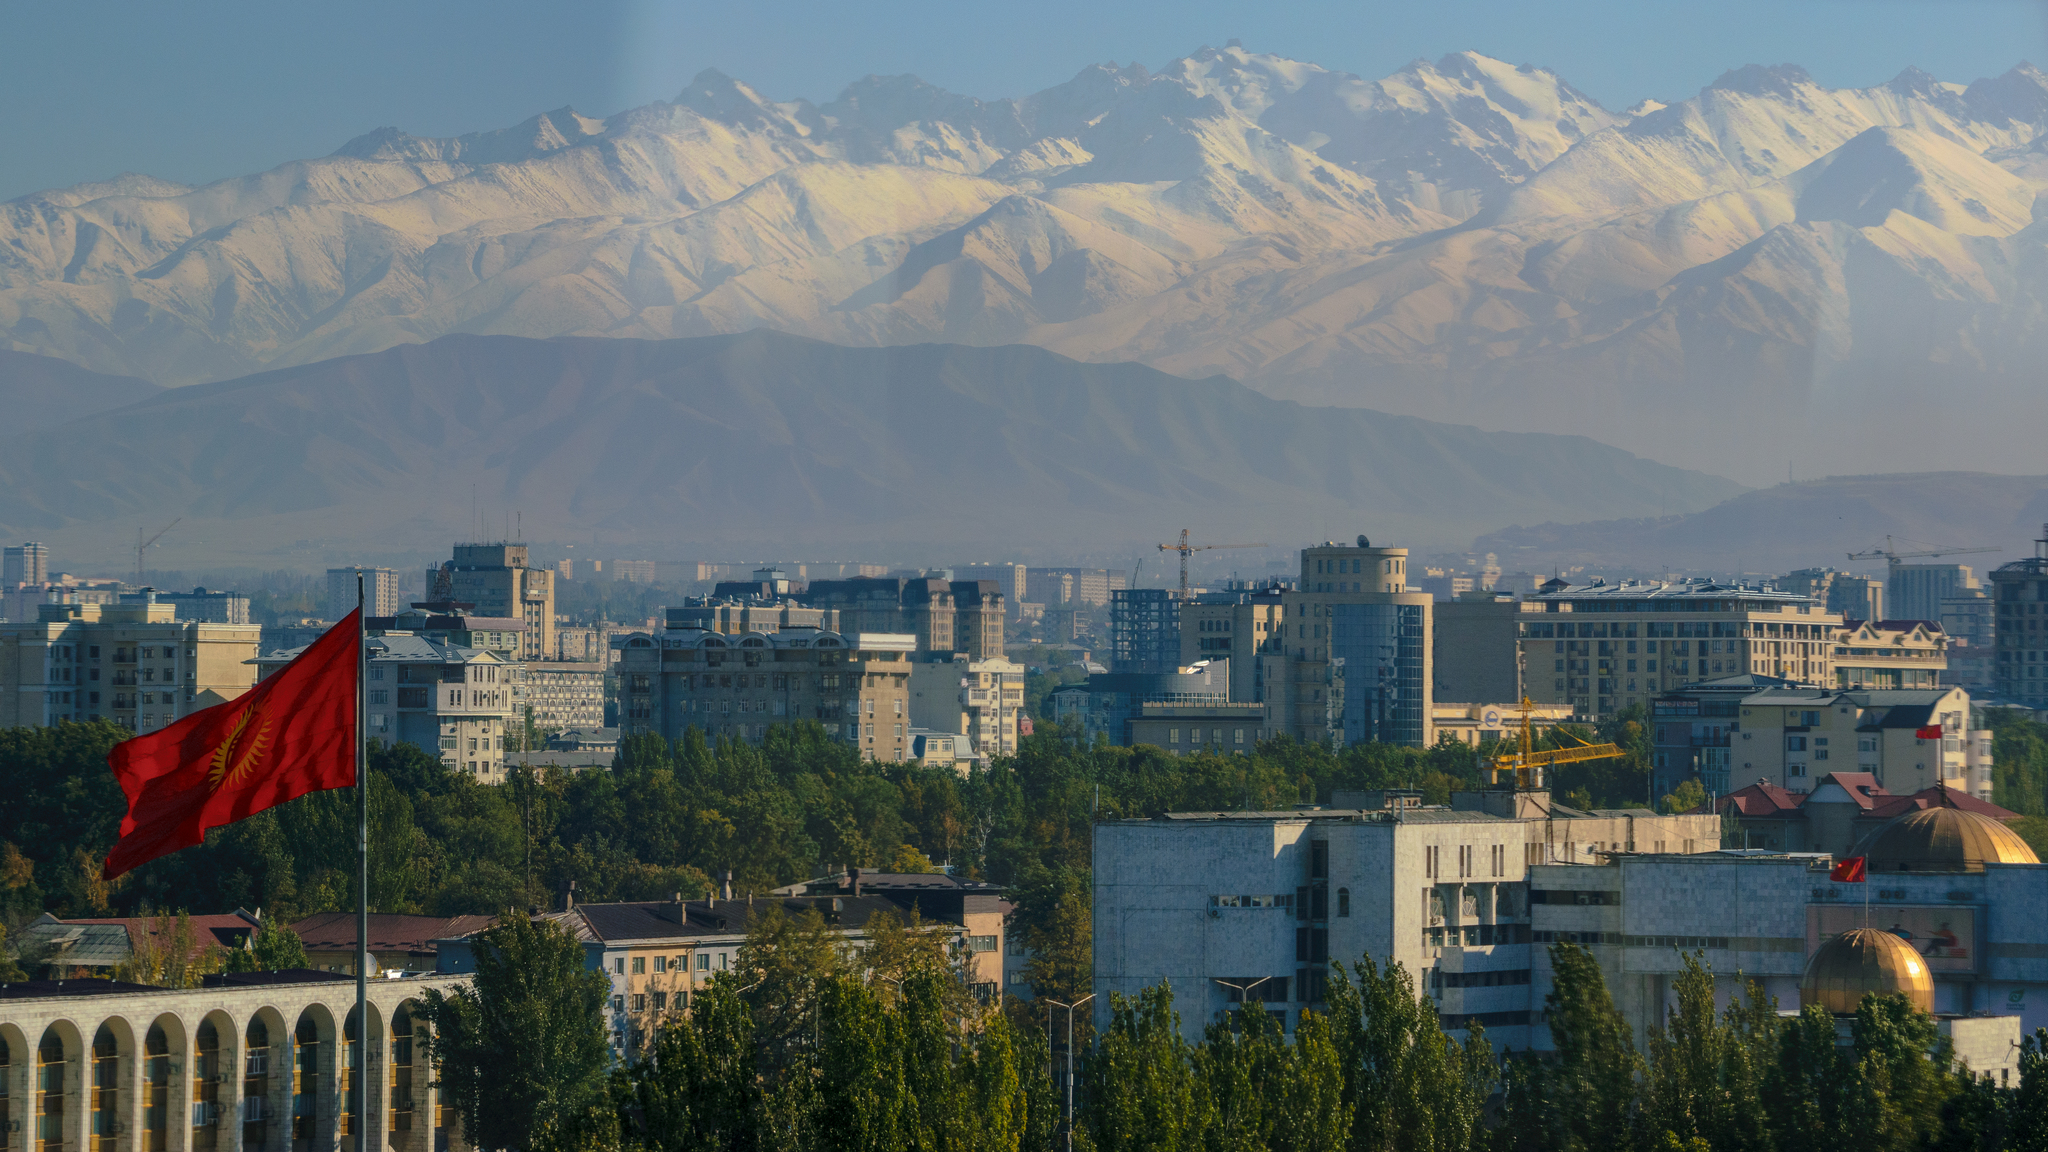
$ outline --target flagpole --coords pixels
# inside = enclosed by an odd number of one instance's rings
[[[365,714],[367,665],[364,571],[358,566],[358,659],[356,701],[356,783],[359,832],[359,863],[357,920],[356,996],[357,1049],[351,1089],[355,1096],[354,1134],[356,1152],[368,1152],[367,1076],[371,1063],[368,1057],[370,1040],[367,1015],[368,957],[368,840],[366,718]]]

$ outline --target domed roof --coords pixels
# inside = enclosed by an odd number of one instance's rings
[[[1886,824],[1865,837],[1854,853],[1865,857],[1870,872],[1982,872],[1986,863],[2041,863],[2038,857],[2022,838],[2000,822],[1982,814],[1951,807],[1942,806],[1913,811]]]
[[[1854,929],[1826,941],[1808,961],[1800,986],[1801,1005],[1818,1004],[1839,1015],[1853,1015],[1866,994],[1904,993],[1920,1011],[1932,1012],[1934,1004],[1932,975],[1924,958],[1906,941],[1891,933],[1872,929]]]

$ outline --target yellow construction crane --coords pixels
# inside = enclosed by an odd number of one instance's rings
[[[1847,554],[1850,562],[1880,558],[1886,558],[1890,567],[1897,567],[1902,559],[1926,557],[1930,558],[1951,555],[1998,552],[2003,550],[1997,547],[1967,547],[1945,548],[1899,553],[1892,548],[1893,537],[1887,535],[1885,548]]]
[[[1500,773],[1513,771],[1516,788],[1525,790],[1542,786],[1542,770],[1552,766],[1621,756],[1624,752],[1615,743],[1595,744],[1579,740],[1579,746],[1540,751],[1534,751],[1531,717],[1535,705],[1524,696],[1520,708],[1521,722],[1517,747],[1512,751],[1496,753],[1485,763],[1494,783],[1499,783]],[[1560,729],[1556,731],[1575,740],[1579,738]]]
[[[1188,568],[1189,558],[1192,552],[1202,550],[1269,547],[1266,543],[1189,545],[1189,530],[1183,528],[1178,544],[1161,543],[1157,546],[1160,551],[1174,551],[1179,553],[1180,559],[1179,588],[1179,599],[1186,600],[1188,595]]]

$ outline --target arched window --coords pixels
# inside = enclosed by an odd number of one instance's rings
[[[219,1063],[219,1033],[211,1019],[201,1022],[196,1034],[191,1069],[192,1130],[190,1146],[193,1152],[210,1152],[217,1147],[219,1086],[217,1080],[221,1069]]]
[[[261,1147],[268,1106],[269,1084],[269,1040],[267,1025],[260,1018],[251,1020],[246,1032],[246,1050],[241,1119],[244,1124],[243,1147]]]
[[[1350,894],[1348,888],[1339,888],[1337,892],[1337,915],[1341,918],[1350,916]]]
[[[63,1104],[66,1090],[65,1055],[61,1038],[52,1030],[46,1032],[38,1048],[35,1116],[37,1141],[41,1152],[62,1152],[64,1142],[63,1123]]]
[[[293,1141],[313,1140],[317,1118],[319,1075],[319,1032],[317,1024],[311,1016],[303,1016],[295,1031],[291,1072],[291,1128]]]
[[[142,1148],[147,1152],[164,1152],[167,1146],[168,1126],[168,1107],[170,1092],[170,1062],[168,1038],[161,1024],[151,1026],[146,1035],[145,1048],[146,1058],[143,1069],[143,1115],[144,1137]]]
[[[115,1145],[117,1122],[120,1114],[118,1095],[118,1048],[111,1030],[103,1025],[96,1032],[92,1046],[89,1109],[90,1146],[93,1152],[111,1152]]]
[[[394,1014],[391,1027],[390,1080],[390,1132],[411,1131],[414,1108],[413,1091],[413,1024],[409,1005],[401,1005]]]
[[[5,1087],[0,1087],[0,1134],[10,1133],[13,1117],[10,1098]],[[0,1038],[0,1085],[11,1085],[11,1049],[4,1038]]]
[[[356,1131],[355,1124],[360,1111],[357,1095],[361,1082],[359,1063],[361,1047],[358,1042],[360,1036],[357,1018],[352,1010],[344,1022],[343,1043],[340,1064],[340,1092],[341,1112],[340,1135],[351,1135]]]

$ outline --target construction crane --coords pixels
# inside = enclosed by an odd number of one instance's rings
[[[143,529],[138,526],[136,551],[137,563],[137,574],[136,587],[142,587],[144,579],[144,555],[148,547],[152,546],[177,523],[181,522],[182,518],[177,518],[146,541],[143,538]]]
[[[1892,547],[1893,537],[1888,534],[1886,548],[1849,553],[1848,558],[1851,562],[1881,558],[1886,558],[1890,567],[1897,567],[1902,559],[1965,554],[1999,552],[2003,548],[1993,547],[1971,547],[1939,548],[1925,551],[1897,552]]]
[[[1534,704],[1525,696],[1520,707],[1521,725],[1515,750],[1495,754],[1485,763],[1494,783],[1500,783],[1500,773],[1513,772],[1516,789],[1525,790],[1542,786],[1542,770],[1552,766],[1622,756],[1624,751],[1615,744],[1591,744],[1559,729],[1552,730],[1577,741],[1579,746],[1540,751],[1534,751],[1531,718]]]
[[[1192,552],[1213,549],[1258,548],[1269,547],[1266,543],[1190,545],[1189,541],[1189,530],[1183,528],[1178,544],[1161,543],[1157,546],[1160,551],[1174,551],[1179,553],[1180,561],[1179,586],[1179,599],[1186,600],[1188,596],[1188,568],[1189,558]]]

